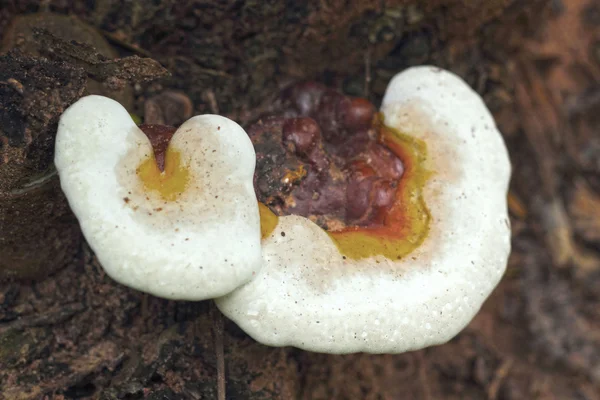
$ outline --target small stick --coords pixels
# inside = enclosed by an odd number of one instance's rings
[[[98,30],[108,41],[113,43],[125,49],[135,53],[143,57],[152,58],[152,54],[148,51],[119,38],[118,36],[108,31],[102,30]]]
[[[214,301],[211,301],[211,311],[213,323],[213,333],[217,366],[217,400],[226,400],[226,386],[225,371],[224,348],[224,321],[222,315],[216,307]]]
[[[499,368],[495,371],[494,376],[490,384],[487,389],[487,395],[489,400],[496,400],[498,395],[499,390],[503,382],[508,374],[511,367],[512,367],[513,361],[512,359],[508,359],[503,361]]]
[[[363,90],[365,99],[366,97],[367,99],[370,93],[371,71],[371,48],[369,47],[366,52],[365,55],[365,73],[364,90]]]
[[[202,99],[207,102],[211,112],[214,114],[219,114],[219,109],[215,94],[213,90],[211,89],[206,89],[202,94]]]

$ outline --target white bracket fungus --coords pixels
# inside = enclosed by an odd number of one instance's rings
[[[446,342],[459,332],[473,317],[502,276],[510,249],[510,228],[507,213],[506,196],[511,167],[503,140],[481,98],[459,78],[448,72],[432,67],[416,67],[397,75],[388,86],[381,109],[387,126],[409,139],[404,141],[407,146],[424,144],[425,154],[402,179],[418,179],[417,167],[427,171],[426,178],[405,190],[407,200],[421,196],[426,207],[410,211],[411,201],[406,204],[405,218],[397,218],[390,228],[400,231],[405,223],[427,219],[428,227],[408,252],[402,250],[403,245],[387,241],[382,237],[380,243],[371,242],[382,250],[361,252],[370,242],[357,238],[356,243],[326,232],[306,218],[298,216],[279,217],[276,226],[264,239],[262,245],[263,267],[250,282],[216,301],[220,310],[260,343],[276,346],[289,345],[312,351],[332,353],[368,352],[375,353],[397,353]],[[390,247],[398,246],[398,256],[389,256],[395,252]]]
[[[503,275],[510,250],[510,226],[507,214],[506,196],[511,167],[503,140],[481,98],[454,74],[432,67],[414,67],[396,76],[389,85],[381,108],[384,119],[382,142],[402,155],[405,171],[399,185],[400,201],[390,211],[382,228],[365,227],[329,233],[302,216],[276,217],[262,205],[262,227],[252,183],[256,157],[248,136],[235,122],[215,115],[196,116],[179,127],[167,148],[163,173],[159,170],[149,141],[120,104],[97,96],[84,97],[65,112],[59,124],[55,160],[63,189],[88,241],[108,274],[123,284],[164,298],[197,300],[221,296],[216,301],[220,310],[260,343],[276,346],[295,346],[307,350],[331,353],[397,353],[442,343],[454,337],[472,318]]]
[[[252,184],[255,162],[255,155],[251,142],[242,128],[233,121],[217,115],[197,116],[184,123],[174,134],[168,147],[163,173],[158,168],[150,141],[135,124],[125,109],[115,101],[99,96],[87,96],[67,109],[60,120],[56,142],[55,162],[63,189],[88,241],[106,272],[115,280],[130,287],[169,299],[200,300],[224,295],[246,282],[259,270],[261,265],[260,226],[258,207]]]

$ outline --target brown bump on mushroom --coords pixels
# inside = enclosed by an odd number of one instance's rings
[[[321,134],[318,124],[311,118],[293,118],[285,121],[282,128],[283,142],[285,144],[292,144],[295,151],[299,154],[306,155],[315,145]]]
[[[365,162],[361,160],[352,163],[349,168],[349,173],[348,184],[346,192],[346,220],[355,222],[364,216],[368,209],[371,201],[371,193],[373,185],[377,178],[375,171]]]
[[[336,144],[347,138],[347,133],[344,128],[343,119],[341,111],[347,111],[350,107],[350,99],[335,90],[327,89],[321,97],[318,107],[314,113],[314,117],[319,124],[323,133],[324,139],[329,142]]]
[[[258,198],[270,207],[278,215],[292,214],[306,216],[328,231],[340,231],[347,227],[373,228],[384,224],[386,215],[393,204],[398,182],[404,171],[401,159],[382,143],[381,124],[376,116],[374,106],[364,99],[348,97],[334,90],[324,88],[318,84],[303,83],[284,90],[282,105],[293,109],[283,109],[280,116],[273,116],[259,121],[249,128],[249,134],[256,148],[257,156],[257,172],[255,182]],[[300,107],[289,98],[305,97],[304,106]],[[321,134],[323,123],[330,130],[328,138]]]
[[[364,228],[349,226],[341,230],[329,233],[343,255],[352,259],[360,259],[380,255],[390,259],[399,259],[420,246],[428,235],[431,216],[423,198],[423,189],[431,174],[424,165],[427,155],[427,146],[423,142],[383,125],[382,118],[378,117],[374,122],[379,128],[381,144],[402,160],[404,172],[396,188],[385,179],[381,179],[370,187],[369,199],[371,207],[371,226]],[[393,191],[394,199],[390,198]]]
[[[375,107],[367,100],[363,98],[351,98],[349,101],[341,103],[339,112],[345,128],[354,131],[368,129],[370,126],[376,113]]]
[[[368,164],[373,170],[377,171],[377,175],[385,179],[394,180],[400,179],[404,172],[404,167],[402,162],[398,155],[382,144],[374,142],[370,142],[366,147],[356,158],[362,160]]]

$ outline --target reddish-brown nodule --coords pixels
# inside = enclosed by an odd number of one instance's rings
[[[376,112],[375,107],[368,100],[361,98],[354,98],[342,103],[340,107],[340,115],[343,119],[344,125],[346,129],[350,129],[355,131],[365,129],[369,129],[373,120],[373,118]]]
[[[250,127],[248,132],[254,144],[257,155],[257,167],[255,175],[255,186],[258,199],[266,204],[278,215],[294,214],[309,217],[325,229],[336,230],[351,226],[370,227],[384,224],[387,213],[394,203],[397,187],[404,170],[402,162],[398,156],[380,142],[380,124],[374,123],[376,112],[375,107],[365,99],[349,97],[317,83],[301,83],[285,90],[281,97],[279,115],[263,119]],[[291,176],[297,177],[292,182]]]
[[[358,160],[351,163],[348,167],[349,172],[346,193],[346,206],[347,220],[354,221],[354,225],[360,226],[379,225],[383,225],[387,211],[393,204],[397,187],[397,181],[399,177],[395,180],[383,179],[379,173],[366,162],[362,160]]]
[[[138,127],[142,130],[149,140],[152,146],[154,153],[157,165],[160,171],[164,171],[165,161],[165,154],[169,143],[177,128],[170,126],[154,124],[143,124]]]
[[[285,121],[282,128],[283,140],[284,145],[293,145],[293,147],[289,149],[300,154],[307,155],[313,149],[321,134],[320,126],[311,118],[292,118]]]

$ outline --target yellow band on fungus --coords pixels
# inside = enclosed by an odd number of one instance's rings
[[[423,189],[431,174],[424,166],[427,155],[426,143],[384,125],[381,116],[378,121],[374,122],[381,124],[380,135],[380,142],[386,146],[402,160],[405,169],[396,194],[396,201],[386,216],[383,226],[370,228],[350,227],[337,231],[328,233],[344,256],[351,259],[360,259],[380,255],[393,260],[400,259],[410,253],[422,243],[428,235],[431,216],[423,198]]]
[[[259,208],[260,219],[261,233],[261,237],[263,240],[272,234],[276,227],[278,223],[278,216],[273,213],[264,203],[258,202]]]
[[[383,226],[373,227],[348,227],[338,231],[327,232],[342,254],[349,259],[360,259],[380,255],[392,260],[400,259],[413,251],[424,241],[429,231],[431,216],[423,197],[423,189],[432,172],[426,169],[424,165],[427,155],[426,143],[384,125],[380,115],[374,124],[380,124],[380,142],[387,147],[401,159],[405,169],[397,190],[395,203],[387,214]],[[259,208],[261,224],[261,234],[263,240],[272,234],[278,223],[278,217],[264,203],[259,203]]]
[[[164,200],[169,201],[173,201],[177,199],[182,192],[184,192],[190,179],[190,174],[189,167],[181,162],[181,155],[179,151],[169,147],[166,152],[165,157],[165,168],[163,172],[160,171],[153,154],[141,163],[136,172],[147,191],[157,191]]]

